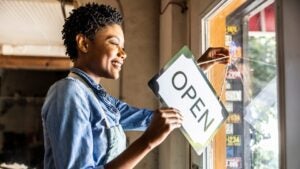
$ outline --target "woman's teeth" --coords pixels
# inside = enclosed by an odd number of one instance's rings
[[[121,68],[122,64],[120,62],[114,61],[112,62],[113,66],[115,66],[119,68]]]

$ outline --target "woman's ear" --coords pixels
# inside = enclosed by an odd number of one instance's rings
[[[88,41],[87,37],[82,34],[78,34],[77,36],[76,34],[76,41],[78,49],[83,53],[87,53],[88,51]]]

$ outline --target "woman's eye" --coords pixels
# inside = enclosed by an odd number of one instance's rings
[[[108,41],[110,42],[109,43],[113,45],[117,45],[118,47],[119,43],[117,40],[112,39]]]
[[[120,46],[120,42],[117,40],[112,39],[108,41],[110,44],[115,46],[119,49],[122,49],[124,51],[126,50]]]
[[[113,41],[110,41],[110,43],[114,45],[118,45],[118,43]]]

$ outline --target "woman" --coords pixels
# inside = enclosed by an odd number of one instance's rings
[[[70,70],[69,76],[55,83],[49,90],[44,104],[42,110],[42,116],[44,132],[45,148],[44,169],[89,168],[124,168],[128,169],[132,168],[148,153],[154,148],[158,146],[173,130],[180,127],[183,119],[178,110],[171,108],[164,108],[153,111],[133,107],[109,95],[99,83],[102,78],[119,79],[121,69],[127,56],[124,50],[124,35],[121,27],[122,17],[119,12],[109,6],[94,4],[88,4],[72,11],[71,15],[66,19],[62,33],[67,55],[69,55],[74,63],[74,67]],[[139,130],[146,132],[126,149],[126,138],[123,130]]]

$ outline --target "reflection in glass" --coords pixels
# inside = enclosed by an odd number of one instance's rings
[[[250,138],[249,143],[249,151],[251,159],[251,163],[250,168],[257,169],[278,169],[278,123],[277,100],[277,77],[276,54],[275,20],[274,9],[274,4],[271,4],[248,19],[247,48],[243,57],[244,62],[244,76],[244,88],[245,93],[244,100],[244,105],[245,107],[244,112],[245,116],[244,119],[248,122]]]
[[[213,155],[206,154],[204,161],[213,162],[213,167],[204,165],[205,169],[215,169],[224,168],[223,160],[225,161],[226,169],[279,169],[278,114],[277,73],[276,47],[275,12],[274,0],[256,1],[258,0],[222,0],[202,19],[203,39],[203,48],[223,46],[229,49],[231,60],[230,64],[225,69],[219,65],[212,68],[209,72],[210,81],[219,95],[224,97],[220,97],[230,115],[226,121],[226,131],[222,130],[217,134],[223,135],[213,141],[211,147]],[[225,157],[220,155],[222,153],[225,148]],[[226,136],[226,143],[222,142]],[[223,95],[223,90],[218,89],[225,89]]]
[[[278,169],[278,128],[277,95],[276,39],[275,34],[275,19],[274,4],[268,1],[266,4],[246,5],[240,8],[227,17],[227,41],[232,58],[232,62],[227,73],[227,82],[231,88],[226,91],[226,98],[227,104],[232,104],[232,112],[231,116],[227,121],[227,143],[226,147],[227,153],[227,169],[236,169],[240,168],[251,169]]]

